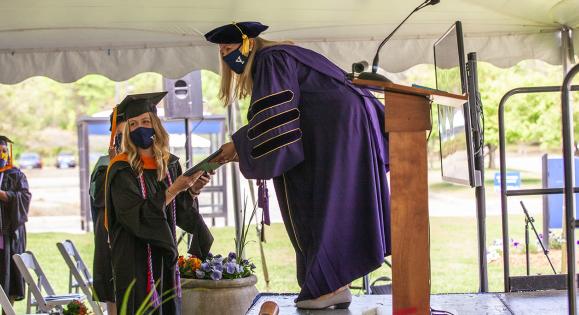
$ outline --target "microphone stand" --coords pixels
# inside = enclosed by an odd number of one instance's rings
[[[357,78],[363,80],[371,80],[387,82],[393,82],[382,75],[377,73],[379,61],[379,53],[381,49],[384,45],[396,32],[414,13],[429,5],[433,5],[438,3],[439,1],[426,0],[412,11],[392,32],[381,42],[374,57],[372,64],[372,72],[363,72],[359,74]]]
[[[525,215],[525,232],[526,260],[527,268],[526,266],[527,275],[530,275],[529,248],[529,230],[528,228],[530,224],[542,249],[544,254],[548,261],[552,270],[553,270],[554,274],[558,274],[557,273],[548,255],[548,250],[546,250],[541,239],[540,238],[536,229],[534,225],[534,218],[530,216],[523,202],[519,201],[522,207]]]

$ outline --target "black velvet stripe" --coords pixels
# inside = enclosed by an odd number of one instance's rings
[[[295,129],[288,132],[279,135],[256,146],[252,149],[251,154],[252,158],[256,159],[272,152],[290,144],[300,139],[302,134],[300,129]]]
[[[299,118],[300,114],[298,109],[295,108],[290,110],[268,118],[265,120],[257,124],[253,127],[249,129],[248,134],[249,139],[252,140],[258,137],[271,130],[282,126],[286,124]]]
[[[269,108],[291,101],[293,98],[293,92],[290,90],[284,90],[284,91],[266,96],[254,102],[250,107],[248,113],[248,121],[251,121],[252,118],[260,112]]]

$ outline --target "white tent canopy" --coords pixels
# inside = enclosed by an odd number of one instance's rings
[[[350,0],[236,1],[215,0],[209,1],[142,0],[23,0],[0,2],[0,83],[15,83],[36,75],[46,76],[62,82],[71,82],[91,73],[99,73],[117,81],[124,80],[142,72],[157,72],[169,78],[177,78],[196,69],[218,70],[218,57],[214,46],[204,41],[203,34],[213,28],[232,21],[257,20],[271,27],[262,35],[269,39],[288,39],[323,54],[348,71],[352,62],[371,59],[380,40],[421,1]],[[579,0],[442,0],[438,5],[425,8],[410,19],[384,48],[381,54],[381,67],[390,72],[399,72],[417,64],[432,62],[432,43],[456,20],[462,20],[465,34],[465,51],[477,51],[479,59],[505,68],[525,59],[540,59],[553,64],[560,64],[562,59],[560,30],[565,27],[573,28],[579,24]]]

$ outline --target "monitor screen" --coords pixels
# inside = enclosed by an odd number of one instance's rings
[[[463,106],[453,107],[438,104],[438,113],[440,148],[442,178],[446,181],[467,185],[474,186],[474,164],[469,106],[466,102]],[[456,94],[466,94],[466,74],[461,26],[460,22],[456,22],[434,45],[436,89]]]

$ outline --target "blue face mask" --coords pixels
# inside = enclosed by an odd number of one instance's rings
[[[0,159],[0,168],[2,168],[6,166],[7,164],[7,160],[4,159]]]
[[[153,143],[154,141],[153,137],[154,135],[154,129],[152,128],[140,127],[130,132],[130,138],[135,145],[140,148],[145,149],[149,148]]]
[[[227,55],[222,57],[223,61],[228,64],[231,69],[236,73],[239,74],[243,73],[246,64],[248,60],[248,57],[243,55],[239,49],[233,51]]]

